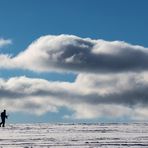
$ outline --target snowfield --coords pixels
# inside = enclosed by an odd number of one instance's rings
[[[1,126],[0,131],[0,148],[53,148],[51,147],[57,148],[80,148],[78,147],[85,148],[128,148],[148,148],[148,123],[129,123],[131,124],[123,123],[112,123],[84,124],[41,124],[37,123],[39,124],[10,124],[3,128]]]

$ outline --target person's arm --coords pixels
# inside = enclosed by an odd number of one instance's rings
[[[8,118],[8,115],[5,115],[5,118]]]

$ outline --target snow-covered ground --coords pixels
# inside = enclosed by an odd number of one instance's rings
[[[104,148],[140,148],[148,148],[148,124],[146,123],[125,124],[117,123],[111,124],[103,123],[105,124],[99,123],[101,124],[12,124],[8,125],[7,124],[5,128],[0,127],[0,148],[15,148],[13,147],[20,148],[50,148],[54,147],[63,148],[80,148],[78,147],[87,148],[95,148],[99,147]]]

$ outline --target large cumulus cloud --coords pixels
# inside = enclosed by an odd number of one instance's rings
[[[108,75],[81,74],[80,74],[74,82],[53,82],[42,79],[35,79],[24,77],[17,77],[11,78],[7,80],[1,79],[0,82],[0,107],[7,107],[11,111],[20,111],[29,112],[40,115],[47,112],[57,112],[61,107],[65,107],[73,112],[71,117],[81,119],[89,119],[101,117],[105,116],[108,117],[121,117],[128,116],[131,118],[141,118],[147,119],[148,111],[147,107],[148,103],[148,94],[146,90],[148,89],[148,79],[147,74],[144,73],[139,75],[129,73],[126,77],[124,74]],[[65,115],[66,119],[70,116]]]
[[[55,36],[51,35],[47,35],[39,38],[31,44],[30,44],[28,48],[20,53],[14,57],[9,57],[6,55],[0,55],[0,68],[20,68],[27,69],[39,72],[56,71],[71,71],[77,73],[83,72],[96,73],[110,72],[114,73],[116,72],[139,71],[143,71],[148,69],[148,48],[123,42],[124,41],[107,41],[98,39],[98,40],[87,38],[82,38],[72,35],[61,35]],[[4,64],[3,59],[4,59],[7,64]]]
[[[39,115],[41,115],[47,112],[58,112],[61,107],[65,107],[73,112],[72,116],[66,115],[63,117],[68,118],[76,118],[80,119],[84,118],[89,119],[100,117],[127,117],[133,119],[147,119],[148,115],[148,111],[147,107],[148,103],[148,48],[123,42],[124,41],[114,41],[96,40],[88,38],[82,38],[71,35],[60,35],[56,36],[48,35],[39,38],[28,46],[28,48],[17,55],[15,57],[0,53],[0,68],[12,68],[25,69],[37,72],[72,72],[77,74],[76,78],[74,82],[59,82],[57,81],[53,82],[42,79],[22,77],[16,77],[5,80],[1,78],[0,83],[0,108],[8,107],[10,111],[21,111],[30,112]]]

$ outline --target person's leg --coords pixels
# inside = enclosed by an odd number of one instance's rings
[[[5,127],[5,120],[2,120],[2,126]]]
[[[3,122],[2,118],[1,117],[0,128]]]

